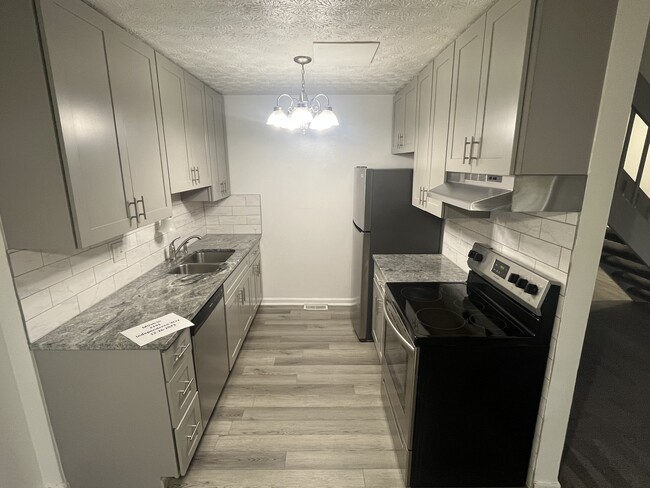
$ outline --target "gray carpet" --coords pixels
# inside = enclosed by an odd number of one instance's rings
[[[650,303],[634,302],[594,302],[591,312],[580,365],[560,474],[562,488],[650,488]]]

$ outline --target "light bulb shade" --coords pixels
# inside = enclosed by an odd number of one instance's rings
[[[287,122],[287,117],[281,107],[276,106],[273,111],[269,116],[265,124],[280,128],[284,128]]]
[[[293,111],[290,115],[289,118],[293,124],[297,127],[301,127],[310,124],[313,120],[313,116],[311,112],[307,106],[303,103],[299,103],[297,107]]]
[[[330,128],[334,126],[338,126],[339,124],[338,120],[331,107],[327,107],[317,114],[314,120],[310,126],[311,129],[318,130],[325,130]]]

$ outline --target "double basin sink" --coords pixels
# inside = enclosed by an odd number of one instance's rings
[[[221,271],[225,268],[225,262],[234,254],[235,250],[229,249],[224,250],[200,250],[188,255],[181,260],[179,264],[170,270],[168,274],[179,274],[183,275],[192,274],[213,273]]]

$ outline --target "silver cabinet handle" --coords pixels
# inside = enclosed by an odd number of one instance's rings
[[[242,290],[242,304],[245,304],[246,300],[246,291],[244,287]]]
[[[137,215],[139,216],[143,216],[145,220],[147,219],[145,203],[144,197],[142,194],[140,200],[136,200],[136,212],[137,210],[137,203],[141,203],[142,205],[142,213],[138,213]]]
[[[193,442],[194,438],[195,438],[200,424],[198,422],[197,424],[191,425],[188,427],[193,428],[192,434],[185,437],[190,440],[189,441],[190,443]]]
[[[193,378],[188,381],[182,381],[187,384],[184,390],[180,390],[176,391],[180,394],[181,397],[185,397],[190,390],[192,385],[194,381],[194,378]]]
[[[466,154],[467,152],[467,146],[471,144],[468,140],[468,139],[466,136],[464,139],[463,162],[461,163],[464,164],[466,163],[464,162],[468,159]],[[471,152],[471,148],[470,146],[470,150]]]
[[[198,167],[196,167],[197,181],[197,183],[200,183],[200,168]]]
[[[130,221],[134,219],[135,219],[137,224],[139,224],[139,217],[137,205],[137,201],[134,197],[133,201],[128,201],[127,204],[127,215]],[[132,204],[134,207],[134,214],[136,215],[131,215],[130,208]]]
[[[475,144],[478,145],[479,143],[480,142],[474,138],[476,137],[472,136],[471,138],[470,147],[469,163],[470,165],[472,164],[472,160],[478,160],[478,157],[474,157],[473,155],[474,151],[473,149]]]
[[[191,181],[193,185],[195,182],[195,169],[193,166],[191,169]]]
[[[183,356],[184,354],[191,345],[191,343],[187,343],[184,347],[182,347],[181,351],[174,354],[174,363],[178,362]]]

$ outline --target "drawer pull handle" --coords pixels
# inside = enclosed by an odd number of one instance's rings
[[[186,383],[186,386],[184,390],[178,390],[178,393],[180,393],[181,397],[185,397],[190,390],[192,385],[194,381],[194,378],[190,379],[192,380],[187,381],[183,381],[183,383]]]
[[[184,354],[190,346],[191,344],[189,343],[185,345],[180,352],[175,353],[174,358],[174,363],[178,362],[183,356]]]
[[[190,443],[193,442],[194,439],[198,431],[199,427],[200,424],[196,423],[198,424],[188,426],[191,428],[193,428],[192,434],[185,437],[190,440],[189,441]]]

